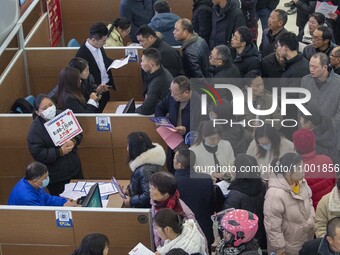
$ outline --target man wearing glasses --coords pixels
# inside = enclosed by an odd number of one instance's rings
[[[333,49],[336,45],[332,42],[333,38],[333,30],[328,27],[323,26],[318,28],[313,32],[312,40],[312,44],[305,47],[303,51],[303,53],[304,57],[308,60],[310,60],[313,55],[319,52],[324,53],[329,57]]]
[[[176,131],[184,137],[190,131],[197,130],[198,126],[200,122],[200,115],[201,106],[196,104],[194,108],[192,103],[191,105],[190,101],[194,102],[198,104],[201,100],[199,94],[191,89],[190,80],[185,76],[177,76],[171,83],[170,88],[170,92],[157,106],[155,112],[155,117],[163,117],[167,116],[171,124],[175,126]],[[167,167],[170,172],[174,172],[173,163],[174,152],[168,147],[167,154]]]

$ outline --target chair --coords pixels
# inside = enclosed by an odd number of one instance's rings
[[[74,38],[73,38],[68,42],[67,47],[80,47],[80,45],[78,41]]]

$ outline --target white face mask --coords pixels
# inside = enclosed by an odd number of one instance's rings
[[[45,110],[41,113],[42,117],[47,120],[50,120],[55,117],[56,113],[56,108],[54,104],[53,106],[51,106]]]

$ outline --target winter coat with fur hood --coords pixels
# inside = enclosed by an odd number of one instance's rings
[[[132,172],[129,188],[130,197],[130,201],[131,207],[136,208],[151,208],[150,202],[149,181],[151,176],[155,173],[161,171],[166,159],[165,152],[161,145],[157,144],[153,144],[156,146],[153,148],[148,150],[141,154],[135,159],[129,163],[130,168]]]

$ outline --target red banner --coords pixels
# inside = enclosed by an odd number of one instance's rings
[[[50,34],[50,38],[51,46],[54,47],[58,44],[59,39],[61,38],[62,32],[62,23],[61,14],[60,1],[58,0],[47,0],[47,9],[49,22]]]

